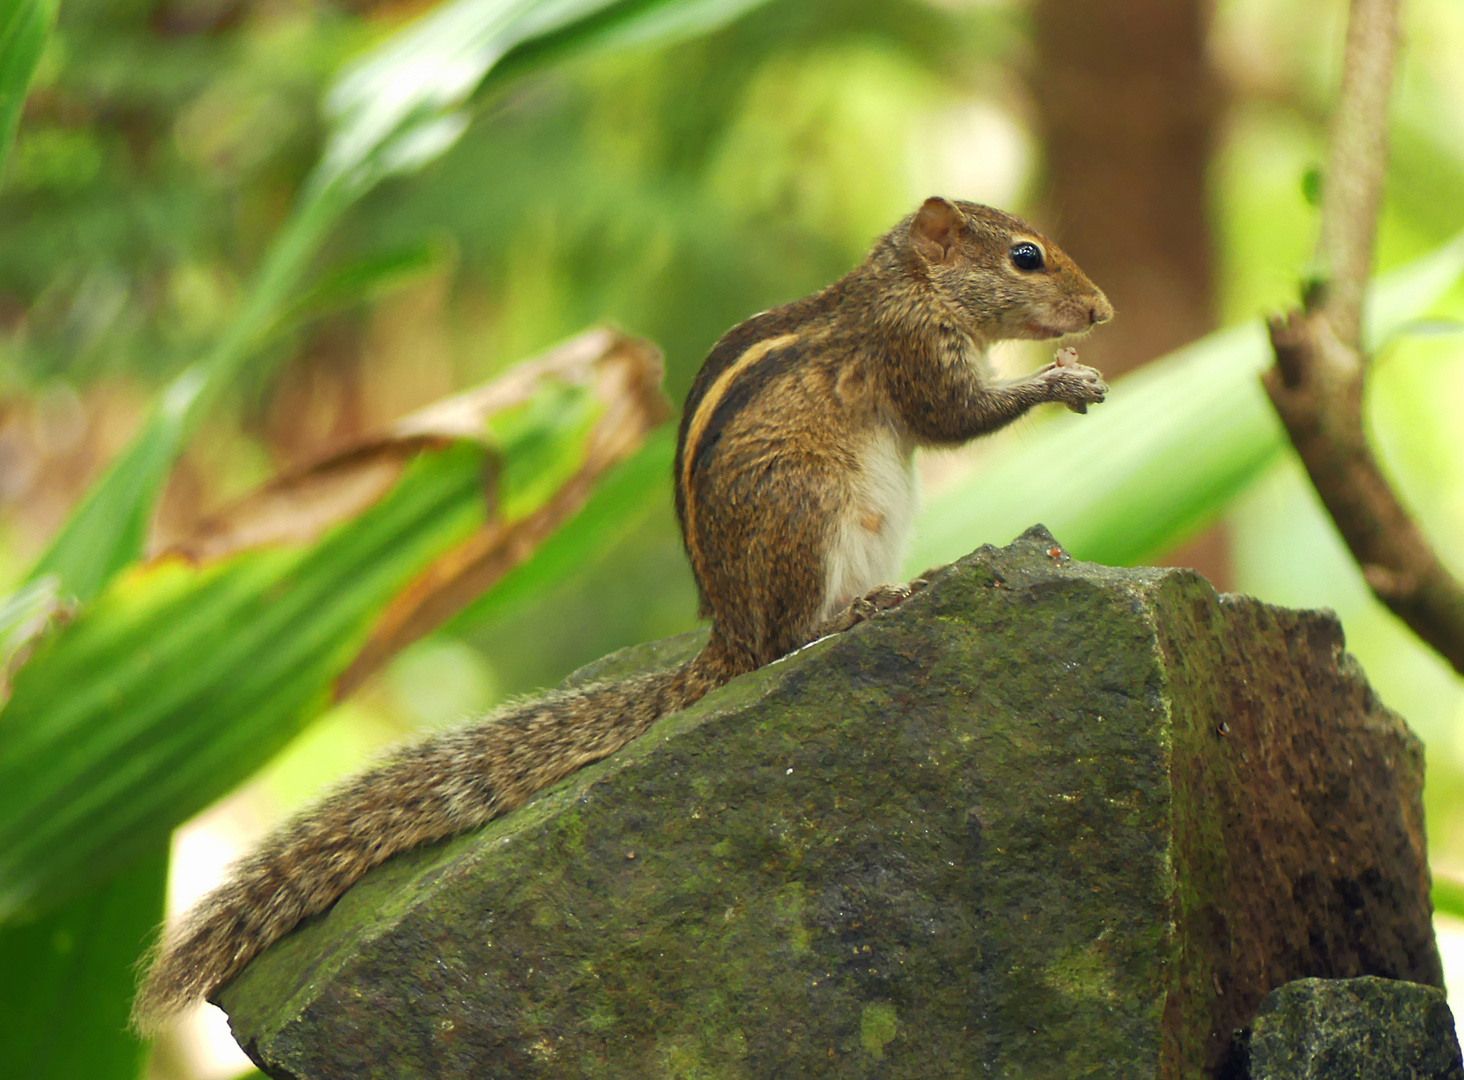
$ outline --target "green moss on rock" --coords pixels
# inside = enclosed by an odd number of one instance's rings
[[[1464,1080],[1464,1068],[1451,1014],[1441,989],[1373,977],[1336,980],[1310,978],[1290,982],[1267,995],[1244,1038],[1245,1080]]]
[[[1216,592],[1190,571],[1109,569],[1070,561],[1043,530],[1031,530],[1007,549],[981,548],[898,609],[747,676],[657,726],[645,738],[477,832],[394,859],[260,958],[220,995],[237,1037],[264,1070],[278,1077],[660,1078],[1198,1077],[1222,1068],[1231,1029],[1244,1025],[1267,990],[1298,975],[1382,975],[1438,985],[1441,976],[1430,928],[1420,806],[1422,751],[1400,720],[1381,707],[1349,659],[1330,614],[1288,611]],[[617,654],[596,666],[595,676],[674,663],[698,646],[686,637]]]

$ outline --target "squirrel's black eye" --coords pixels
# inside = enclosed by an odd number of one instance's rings
[[[1023,271],[1031,271],[1041,269],[1043,265],[1043,254],[1038,246],[1029,242],[1023,242],[1015,245],[1010,249],[1010,257],[1014,266]]]

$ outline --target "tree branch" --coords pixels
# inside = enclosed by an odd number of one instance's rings
[[[1385,478],[1366,440],[1362,410],[1367,359],[1361,351],[1361,305],[1369,270],[1387,161],[1387,110],[1398,43],[1400,0],[1352,0],[1342,79],[1323,194],[1317,258],[1322,279],[1306,298],[1305,310],[1269,322],[1276,363],[1262,378],[1266,389],[1314,485],[1375,595],[1459,672],[1464,675],[1464,590],[1439,560]]]
[[[1322,301],[1339,340],[1353,350],[1360,349],[1360,312],[1370,266],[1387,165],[1388,109],[1398,43],[1401,0],[1352,0],[1339,98],[1333,122],[1330,152],[1322,190],[1321,221],[1317,253],[1326,291]]]

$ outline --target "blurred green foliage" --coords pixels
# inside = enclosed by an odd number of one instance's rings
[[[679,399],[712,341],[749,313],[818,288],[856,262],[869,240],[932,189],[1035,210],[1043,187],[1022,73],[1032,63],[1024,7],[1000,0],[774,0],[695,40],[578,57],[561,34],[510,51],[472,102],[472,122],[453,148],[421,169],[390,178],[342,213],[240,377],[189,445],[152,531],[165,538],[273,470],[487,375],[594,322],[611,319],[666,349],[669,393]],[[76,0],[63,6],[28,99],[0,193],[0,583],[19,583],[69,507],[139,423],[153,394],[212,349],[242,313],[253,281],[320,156],[330,127],[320,99],[341,65],[404,26],[427,5],[363,0]],[[537,570],[510,579],[288,750],[252,789],[256,813],[273,817],[388,738],[548,683],[609,649],[692,626],[695,605],[659,467],[664,442],[612,479],[577,524],[542,551]],[[1289,304],[1310,257],[1316,221],[1306,185],[1323,153],[1326,111],[1334,94],[1343,5],[1332,0],[1220,0],[1212,43],[1231,100],[1211,174],[1222,315],[1231,324]],[[1196,525],[1243,486],[1230,516],[1237,586],[1279,602],[1336,607],[1380,692],[1422,733],[1430,748],[1429,826],[1437,866],[1464,868],[1464,745],[1459,681],[1373,602],[1289,458],[1267,445],[1234,479],[1182,509]],[[1415,0],[1400,87],[1379,264],[1387,270],[1438,248],[1464,225],[1464,12],[1450,0]],[[1457,336],[1405,337],[1383,352],[1369,403],[1380,452],[1449,562],[1464,570],[1464,342]],[[1027,468],[1062,469],[1062,440],[1089,418],[1037,418],[970,456],[933,461],[930,505],[956,507]],[[924,542],[999,541],[968,503]],[[1103,458],[1082,462],[1114,486],[1143,484],[1143,465]],[[1214,429],[1254,431],[1252,414],[1225,413]],[[1206,425],[1205,402],[1185,401],[1186,424]],[[1458,288],[1433,312],[1464,316]]]

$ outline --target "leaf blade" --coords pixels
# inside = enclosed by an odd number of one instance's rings
[[[0,18],[0,180],[4,175],[4,168],[15,134],[28,89],[55,21],[59,0],[16,0],[6,6]]]
[[[360,673],[427,631],[471,598],[457,579],[432,580],[433,569],[486,537],[490,566],[469,583],[482,589],[519,562],[565,517],[575,512],[601,474],[632,452],[666,410],[658,395],[659,355],[644,344],[601,330],[582,336],[488,385],[409,416],[387,434],[270,484],[203,526],[198,537],[119,577],[69,622],[43,641],[18,673],[0,727],[0,918],[56,903],[141,855],[187,817],[243,779],[339,692],[342,672]],[[518,498],[490,509],[484,481],[517,469],[548,476],[549,487],[524,478]],[[487,420],[506,409],[525,410],[513,432],[493,447]],[[408,626],[383,621],[403,595],[410,596]],[[323,500],[332,512],[322,517],[311,500]],[[304,524],[280,520],[293,509]],[[490,471],[495,456],[509,464]]]
[[[147,1045],[127,1029],[135,960],[162,911],[168,863],[166,848],[159,848],[104,884],[27,924],[0,926],[0,955],[17,975],[0,981],[0,1054],[13,1074],[39,1080],[73,1080],[77,1077],[130,1079],[141,1074]]]

